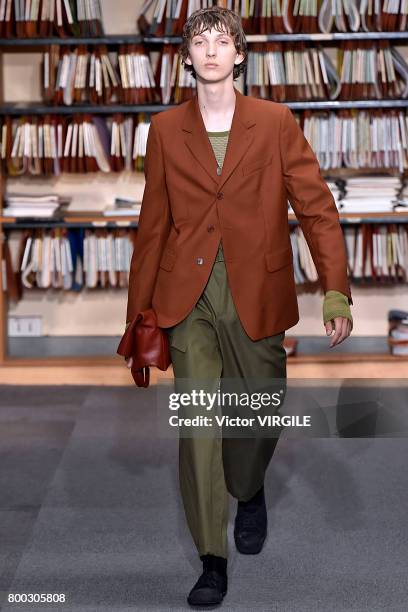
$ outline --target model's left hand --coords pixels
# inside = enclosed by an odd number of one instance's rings
[[[350,334],[352,330],[353,326],[352,321],[346,317],[335,317],[335,318],[325,323],[326,333],[330,337],[334,329],[335,332],[331,339],[330,348],[343,342]]]

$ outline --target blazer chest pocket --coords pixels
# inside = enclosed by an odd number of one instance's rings
[[[261,158],[249,163],[242,166],[242,172],[244,176],[260,170],[269,165],[272,164],[274,156],[275,155],[271,154],[265,158]]]
[[[291,264],[293,261],[293,257],[292,248],[290,244],[285,247],[265,254],[266,264],[267,269],[269,272],[273,272]]]
[[[175,252],[168,249],[165,249],[160,260],[159,267],[165,270],[170,271],[171,271],[174,265],[176,257],[176,253]]]

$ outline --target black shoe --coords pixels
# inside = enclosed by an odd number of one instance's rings
[[[221,603],[227,591],[227,559],[211,555],[204,555],[200,557],[203,562],[203,572],[190,592],[188,596],[187,600],[190,605],[201,606],[205,606],[216,605]]]
[[[267,533],[267,513],[264,494],[264,486],[247,502],[238,502],[237,514],[235,519],[234,534],[235,543],[238,551],[244,554],[258,554],[262,549]]]

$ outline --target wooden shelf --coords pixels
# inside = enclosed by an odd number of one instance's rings
[[[122,113],[120,114],[140,113],[144,112],[149,113],[154,113],[174,108],[177,104],[170,104],[166,105],[160,104],[126,104],[116,103],[108,105],[103,104],[97,105],[87,104],[67,105],[69,106],[59,105],[49,105],[41,103],[26,103],[14,102],[0,105],[0,116],[8,115],[12,116],[31,115],[61,115],[86,114],[113,114]]]
[[[183,36],[160,36],[144,35],[136,32],[131,34],[104,35],[96,37],[70,37],[62,38],[58,37],[18,38],[2,38],[0,42],[0,48],[7,48],[12,50],[19,47],[33,47],[53,44],[60,45],[111,45],[145,43],[150,44],[180,44]],[[266,34],[247,34],[246,39],[248,43],[275,41],[288,42],[304,41],[317,42],[333,42],[345,40],[394,40],[402,42],[408,40],[408,31],[380,31],[364,32],[302,33]]]
[[[164,111],[178,106],[178,104],[126,104],[116,103],[109,105],[100,105],[84,104],[64,106],[65,105],[49,105],[41,103],[34,103],[30,104],[18,102],[3,104],[0,107],[0,116],[8,115],[10,116],[33,115],[64,115],[89,113],[93,114],[142,113],[140,112],[152,113]],[[359,109],[398,108],[408,108],[408,99],[383,99],[381,100],[373,99],[371,100],[303,101],[285,101],[281,102],[293,110],[326,110]],[[380,168],[374,169],[378,173],[384,171]]]
[[[29,366],[49,367],[58,366],[80,366],[89,367],[112,366],[116,365],[124,367],[124,359],[118,355],[119,356],[103,356],[99,355],[73,356],[59,356],[61,357],[50,356],[34,358],[13,357],[8,355],[0,362],[0,366],[4,367]]]
[[[287,359],[288,364],[330,363],[352,363],[387,362],[393,362],[397,363],[404,362],[408,362],[408,356],[398,356],[387,353],[339,353],[337,354],[321,353],[319,354],[314,354],[290,356]]]
[[[112,356],[88,355],[87,356],[63,357],[26,358],[6,356],[0,363],[0,367],[56,367],[63,366],[72,367],[79,366],[88,367],[115,366],[124,367],[124,361],[122,357],[113,355]],[[318,354],[313,354],[293,356],[288,356],[287,361],[288,365],[321,363],[324,364],[367,363],[379,363],[383,362],[392,363],[408,363],[408,356],[396,356],[389,353],[341,353],[335,354],[322,353]],[[172,375],[171,367],[167,372]]]
[[[137,226],[139,217],[131,216],[124,216],[106,217],[102,215],[85,213],[86,214],[74,213],[71,215],[67,215],[60,219],[48,219],[32,221],[26,220],[21,218],[0,216],[0,223],[6,227],[11,226],[15,229],[26,227],[43,227],[46,225],[52,227],[62,225],[82,225],[87,224],[97,226],[105,226],[110,224],[127,226],[130,224]],[[402,212],[392,212],[382,213],[378,212],[368,213],[339,213],[341,223],[387,223],[391,222],[408,223],[408,210],[406,213]],[[297,217],[293,214],[288,214],[288,221],[292,223],[298,223]]]
[[[350,223],[359,223],[363,222],[368,223],[397,223],[395,222],[404,223],[408,223],[408,209],[407,212],[378,212],[356,213],[343,213],[339,212],[340,222],[345,224]],[[287,219],[291,222],[298,223],[297,217],[293,214],[289,214]]]
[[[321,169],[321,175],[328,179],[345,179],[357,176],[377,176],[381,175],[388,176],[393,176],[399,178],[405,177],[408,171],[401,172],[396,168],[338,168],[326,170]]]
[[[2,38],[0,41],[0,49],[5,48],[10,52],[26,48],[30,50],[33,48],[54,45],[66,46],[67,45],[110,45],[114,46],[124,44],[139,44],[143,43],[150,44],[179,44],[183,41],[181,36],[162,36],[158,37],[152,36],[145,36],[139,33],[129,34],[105,35],[96,37],[88,36],[74,37],[74,36],[62,38],[54,36],[49,37],[27,38]]]
[[[0,223],[5,227],[12,226],[12,229],[28,228],[58,227],[64,226],[71,227],[79,226],[81,227],[87,225],[96,227],[117,226],[115,227],[129,226],[129,225],[137,227],[139,216],[111,216],[107,217],[102,215],[92,215],[88,213],[83,215],[79,213],[65,216],[60,219],[48,219],[31,221],[15,217],[8,217],[0,216]]]

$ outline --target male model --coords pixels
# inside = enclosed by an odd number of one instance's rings
[[[153,306],[160,324],[169,334],[175,382],[188,387],[189,380],[206,379],[214,390],[222,379],[286,379],[286,354],[283,344],[285,331],[299,321],[287,211],[288,198],[303,229],[324,291],[323,318],[328,336],[334,331],[330,347],[340,343],[351,333],[352,321],[349,305],[352,301],[348,280],[345,245],[333,196],[320,174],[319,163],[287,105],[245,96],[234,88],[233,82],[243,70],[247,58],[245,38],[239,16],[226,8],[212,7],[194,12],[184,26],[181,54],[186,69],[191,71],[197,82],[197,96],[178,107],[152,116],[145,160],[146,183],[130,272],[127,323],[140,311]],[[191,605],[220,604],[227,590],[227,556],[228,492],[239,500],[234,529],[235,546],[243,555],[260,553],[268,530],[263,481],[278,438],[254,439],[185,436],[179,440],[179,465],[180,487],[188,525],[203,564],[203,571],[187,598]]]

